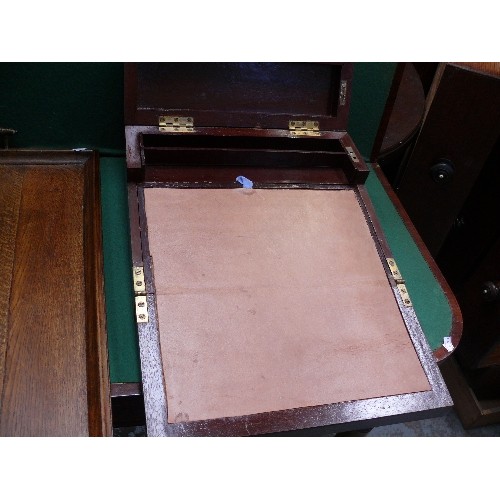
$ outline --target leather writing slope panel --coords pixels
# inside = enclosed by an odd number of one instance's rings
[[[161,348],[167,397],[168,421],[175,422],[237,416],[428,390],[429,384],[413,347],[357,199],[353,190],[263,190],[225,189],[195,190],[158,188],[145,190],[150,251],[153,261]]]

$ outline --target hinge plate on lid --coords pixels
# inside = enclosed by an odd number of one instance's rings
[[[317,121],[309,120],[305,121],[301,120],[290,120],[289,123],[289,129],[292,136],[320,136],[319,127],[319,122]]]
[[[194,119],[191,117],[167,116],[159,116],[159,130],[162,132],[193,132],[194,123]]]
[[[146,323],[149,321],[149,317],[147,303],[147,295],[138,295],[135,297],[136,315],[136,319],[137,323]]]
[[[404,280],[400,272],[395,260],[392,258],[388,258],[387,261],[390,270],[393,277],[398,284],[403,284]]]
[[[411,307],[412,303],[407,289],[405,281],[402,276],[396,263],[395,259],[391,257],[386,259],[390,271],[396,283],[396,285],[402,301],[405,307]]]
[[[135,301],[136,319],[137,323],[147,323],[149,320],[148,308],[147,303],[146,289],[144,275],[144,268],[141,266],[133,266],[133,277],[134,287]]]
[[[339,99],[339,105],[343,106],[346,104],[347,90],[347,81],[345,80],[341,80],[340,84]]]
[[[411,307],[412,303],[406,287],[406,284],[398,284],[397,287],[404,305],[406,306],[404,307]]]
[[[359,163],[359,159],[354,151],[355,150],[351,147],[347,147],[345,148],[353,162],[355,163]]]
[[[144,271],[143,267],[134,266],[133,269],[133,273],[134,293],[136,294],[145,292],[146,288],[145,289]]]

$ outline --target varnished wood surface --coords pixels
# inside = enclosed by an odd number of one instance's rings
[[[450,64],[444,64],[439,66],[428,100],[428,108],[420,132],[398,188],[398,195],[422,238],[433,256],[437,257],[450,230],[480,173],[482,168],[500,133],[500,122],[498,112],[500,108],[500,78]],[[454,165],[454,175],[449,183],[436,183],[430,174],[430,168],[444,158]]]
[[[454,65],[471,69],[475,71],[483,73],[489,75],[496,76],[496,77],[500,76],[500,62],[455,62]]]
[[[21,200],[21,193],[23,177],[22,172],[5,168],[0,168],[0,219],[1,223],[0,240],[0,276],[2,276],[2,286],[0,286],[0,412],[1,410],[1,399],[5,370],[5,360],[7,345],[9,318],[9,309],[12,280],[12,275],[14,263],[15,241],[18,223],[19,211],[19,207]]]
[[[102,219],[100,193],[100,181],[97,154],[95,154],[92,161],[87,161],[83,167],[84,183],[83,228],[84,272],[85,300],[85,325],[87,392],[88,424],[88,433],[92,436],[101,436],[112,435],[111,422],[110,385],[106,329],[102,239]]]
[[[11,191],[18,194],[10,201],[12,206],[18,203],[18,220],[2,212],[2,227],[15,223],[15,237],[4,242],[14,256],[8,309],[5,356],[1,362],[4,374],[0,397],[0,434],[6,436],[66,436],[111,435],[111,426],[102,280],[102,253],[100,247],[100,213],[97,160],[94,154],[22,152],[0,152],[0,170],[18,178],[22,189]],[[3,193],[12,188],[3,174],[0,188]]]
[[[125,124],[130,125],[158,125],[158,115],[190,116],[194,118],[195,126],[208,127],[219,126],[229,128],[243,127],[254,129],[286,129],[289,121],[301,116],[301,120],[319,120],[323,130],[346,130],[352,87],[353,63],[234,63],[129,63],[125,65]],[[341,81],[347,81],[347,91],[345,102],[341,103],[339,97]]]
[[[229,129],[212,127],[196,128],[190,134],[159,133],[157,127],[126,127],[128,180],[152,182],[228,182],[241,174],[257,182],[329,184],[363,183],[367,179],[368,171],[355,144],[346,132],[325,131],[316,136],[306,138],[291,136],[289,130],[239,129]],[[345,147],[351,147],[359,160],[353,162]]]

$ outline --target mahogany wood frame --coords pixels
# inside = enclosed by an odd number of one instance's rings
[[[235,187],[227,184],[196,184],[180,186],[174,183],[131,183],[129,189],[129,204],[131,215],[131,234],[134,265],[144,265],[147,300],[150,319],[148,323],[138,323],[138,331],[148,436],[223,436],[264,434],[327,426],[331,432],[342,432],[409,420],[437,416],[446,412],[453,404],[413,308],[404,306],[385,259],[392,257],[364,185],[351,184],[260,184],[261,188],[353,189],[364,214],[396,300],[418,356],[431,387],[430,391],[324,405],[251,415],[172,424],[167,423],[167,407],[160,347],[155,297],[154,280],[148,246],[147,219],[144,207],[144,189],[154,186],[192,188]]]
[[[105,317],[105,307],[102,240],[101,207],[98,153],[94,152],[50,151],[28,150],[0,150],[0,164],[5,165],[27,166],[34,165],[59,165],[83,170],[83,269],[81,269],[81,285],[84,289],[85,303],[85,318],[86,374],[87,382],[86,387],[88,432],[89,436],[112,436],[110,388]],[[50,303],[58,304],[57,290],[48,290],[47,294]],[[65,314],[64,306],[60,308],[61,314]]]

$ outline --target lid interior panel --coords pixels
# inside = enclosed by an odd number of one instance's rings
[[[195,126],[270,128],[288,129],[288,119],[319,119],[322,130],[344,130],[346,125],[348,101],[340,103],[341,80],[351,79],[351,66],[343,63],[236,63],[149,63],[129,64],[126,74],[126,123],[132,125],[154,125],[162,114],[193,117]]]

